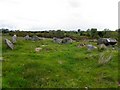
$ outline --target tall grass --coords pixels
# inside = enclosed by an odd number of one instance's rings
[[[100,64],[98,65],[103,65],[108,63],[112,60],[113,54],[112,56],[112,51],[111,50],[107,50],[103,52],[102,52],[99,57],[98,63]]]

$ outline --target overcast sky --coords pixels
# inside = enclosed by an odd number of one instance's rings
[[[97,28],[98,30],[102,30],[106,28],[108,28],[111,30],[116,30],[118,27],[118,1],[120,0],[0,0],[0,28],[16,29],[25,30],[56,30],[60,29],[65,30],[78,30],[76,29],[86,30],[89,28]]]

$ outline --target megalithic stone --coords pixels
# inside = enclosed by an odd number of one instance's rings
[[[14,49],[14,45],[13,44],[10,40],[6,39],[5,40],[5,44],[6,42],[7,46],[13,50]]]
[[[33,36],[32,39],[34,41],[38,41],[39,39],[39,37],[37,36]]]
[[[53,38],[53,42],[58,43],[60,44],[62,41],[63,40],[55,37]]]
[[[30,39],[29,35],[27,35],[23,38],[25,38],[25,40],[30,40]]]
[[[17,36],[15,34],[12,38],[12,42],[15,43],[16,43],[17,39]]]
[[[68,37],[64,37],[66,38],[63,38],[62,43],[67,44],[72,43],[72,39]]]

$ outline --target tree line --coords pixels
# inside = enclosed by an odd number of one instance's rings
[[[104,31],[99,31],[95,28],[87,29],[89,30],[84,31],[80,29],[79,29],[76,31],[71,31],[57,30],[42,31],[25,31],[15,30],[3,29],[4,28],[0,29],[0,32],[2,32],[2,35],[8,35],[13,36],[15,34],[20,37],[23,37],[27,35],[32,36],[36,35],[40,37],[51,38],[55,37],[60,38],[69,37],[75,40],[86,39],[91,39],[106,38],[114,38],[118,40],[118,33],[119,29],[114,31],[107,29],[102,30]]]

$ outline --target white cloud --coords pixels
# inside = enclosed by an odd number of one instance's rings
[[[73,8],[77,8],[81,6],[81,4],[80,0],[68,0],[69,5]]]
[[[14,29],[33,30],[42,30],[57,29],[72,30],[76,30],[79,28],[86,30],[89,28],[95,27],[102,30],[105,28],[113,29],[114,30],[118,28],[118,4],[118,0],[114,1],[116,0],[1,0],[0,3],[0,12],[1,10],[0,19],[0,28],[9,27],[7,28]]]

